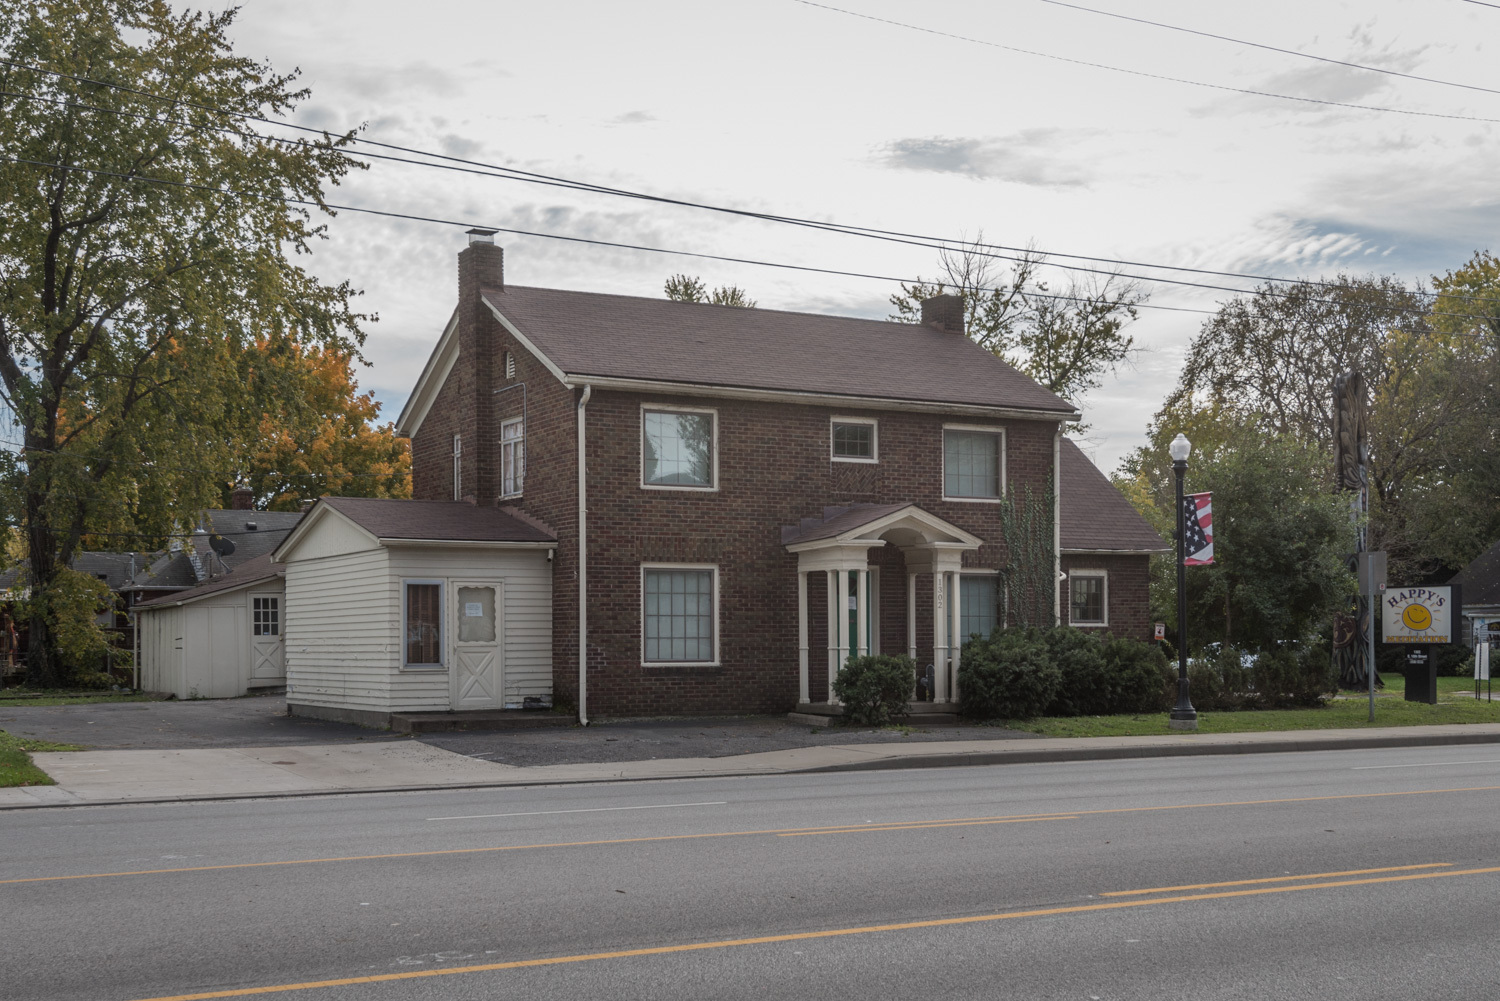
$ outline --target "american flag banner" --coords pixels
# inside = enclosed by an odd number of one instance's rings
[[[1186,495],[1182,498],[1185,537],[1184,566],[1213,565],[1213,534],[1211,492]]]

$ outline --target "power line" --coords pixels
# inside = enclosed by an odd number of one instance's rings
[[[939,250],[950,250],[956,245],[990,258],[1019,262],[1023,259],[980,251],[979,247],[1027,255],[1026,260],[1053,256],[1076,260],[1260,281],[1337,288],[1337,283],[1285,278],[1041,250],[990,243],[967,244],[942,237],[842,224],[671,198],[475,161],[353,136],[351,141],[450,162],[436,163],[368,152],[352,154],[376,159],[592,193],[598,193],[703,210]],[[147,114],[106,108],[37,95],[0,91],[0,95],[57,103],[76,108],[180,124],[185,127],[307,147],[318,146],[307,141],[260,134],[227,127],[156,118]],[[114,88],[151,99],[313,133],[328,137],[328,131],[166,98],[124,86],[0,59],[0,63],[85,83]],[[1247,294],[1252,290],[1209,285],[1141,275],[1118,275],[1136,280]],[[1040,259],[1037,264],[1062,270],[1112,275],[1118,272],[1079,267]],[[1470,301],[1491,302],[1487,298],[1455,294],[1451,297]]]
[[[1180,26],[1093,8],[1058,0],[1037,0],[1042,3],[1189,34],[1334,65],[1407,79],[1493,94],[1500,94],[1500,90],[1481,86],[1421,76],[1383,68],[1341,60],[1212,33]]]
[[[348,206],[284,196],[242,192],[195,183],[128,174],[78,166],[71,167],[23,158],[1,157],[5,161],[63,170],[73,170],[128,180],[182,187],[235,197],[259,198],[297,205],[321,207],[334,212],[344,211],[459,227],[488,229],[497,232],[612,248],[681,256],[789,270],[900,283],[922,283],[922,278],[906,278],[820,267],[646,246],[438,218],[356,206]],[[1291,293],[1251,290],[1166,279],[1142,278],[1145,280],[1232,292],[1238,295],[1261,294],[1290,299]],[[1213,315],[1217,311],[1139,303],[1130,307]],[[1088,302],[1086,298],[1025,291],[1024,296],[1064,302]],[[1433,311],[1432,316],[1491,321],[1491,316]],[[1404,311],[1405,307],[1372,307],[1392,313]],[[1336,305],[1334,300],[1314,298],[1313,303]],[[989,288],[975,287],[969,291],[996,291]]]
[[[938,36],[1022,54],[1140,77],[1253,96],[1328,106],[1432,118],[1486,122],[1495,122],[1499,119],[1356,104],[1256,90],[1175,77],[1011,46],[999,43],[845,9],[807,0],[792,0],[797,3],[853,17]]]
[[[1496,9],[1500,9],[1500,4],[1485,2],[1485,0],[1463,0],[1463,2],[1467,2],[1473,4],[1492,8]]]

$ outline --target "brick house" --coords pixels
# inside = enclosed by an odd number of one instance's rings
[[[585,714],[772,712],[829,701],[828,679],[849,654],[869,652],[907,653],[931,668],[923,701],[954,701],[959,638],[993,628],[1000,602],[1001,496],[1060,482],[1059,570],[1075,575],[1057,594],[1057,615],[1086,626],[1147,639],[1146,571],[1149,554],[1167,547],[1061,431],[1077,409],[975,345],[964,335],[961,302],[951,295],[926,301],[920,325],[505,285],[502,250],[477,229],[459,258],[458,303],[396,424],[411,439],[414,498],[502,508],[547,527],[556,536],[551,591],[553,695]]]

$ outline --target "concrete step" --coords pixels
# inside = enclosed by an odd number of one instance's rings
[[[401,733],[418,733],[475,730],[505,730],[572,726],[575,721],[572,717],[547,710],[464,710],[466,711],[392,713],[390,717],[390,730]]]

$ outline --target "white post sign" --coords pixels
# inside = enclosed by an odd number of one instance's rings
[[[1451,585],[1431,587],[1410,587],[1384,591],[1380,598],[1382,610],[1382,640],[1389,644],[1445,644],[1454,642],[1456,625]]]
[[[1474,677],[1476,681],[1487,681],[1491,679],[1490,668],[1490,653],[1491,645],[1487,642],[1482,642],[1476,645],[1475,654],[1475,672]]]

